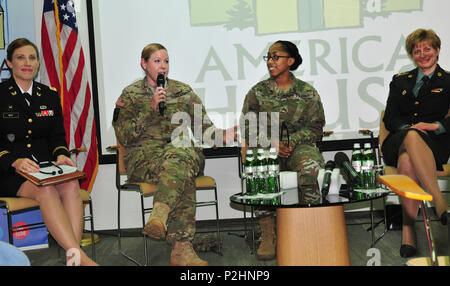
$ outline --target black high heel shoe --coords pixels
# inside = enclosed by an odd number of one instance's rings
[[[441,215],[439,219],[442,225],[445,225],[443,226],[447,225],[448,221],[448,218],[447,211],[444,211]]]
[[[416,254],[417,250],[415,247],[409,245],[403,244],[400,249],[400,256],[404,258],[408,258],[414,256]]]

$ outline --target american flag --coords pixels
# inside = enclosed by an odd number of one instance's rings
[[[78,29],[74,4],[73,0],[44,0],[41,34],[42,52],[40,75],[41,82],[57,89],[59,93],[63,110],[66,139],[69,149],[80,148],[85,148],[87,152],[81,152],[74,161],[76,162],[78,169],[83,171],[87,176],[81,183],[81,188],[91,191],[98,169],[98,156],[96,130],[92,97],[88,76],[85,65],[85,59],[80,39],[78,35]]]

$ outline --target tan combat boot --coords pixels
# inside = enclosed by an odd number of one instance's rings
[[[184,242],[175,242],[175,243],[172,249],[170,261],[170,266],[209,266],[208,262],[205,261],[199,258],[195,252],[192,245],[190,241]]]
[[[257,258],[261,260],[267,260],[275,258],[275,242],[274,221],[274,217],[266,217],[259,220],[261,231],[261,238],[262,240],[257,251]]]
[[[142,231],[142,233],[152,238],[159,239],[164,238],[166,234],[167,229],[166,224],[168,216],[170,209],[168,205],[160,202],[155,202],[149,219]]]

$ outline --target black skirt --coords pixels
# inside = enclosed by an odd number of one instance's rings
[[[0,177],[0,197],[17,197],[17,193],[19,190],[21,186],[26,180],[25,178],[15,172],[8,172],[10,173],[3,175],[5,176]]]
[[[393,133],[391,132],[384,141],[382,147],[381,145],[382,150],[384,163],[389,166],[397,167],[398,155],[400,147],[403,142],[405,137],[409,131],[414,131],[418,133],[431,150],[433,153],[436,164],[436,169],[439,171],[443,171],[443,167],[442,165],[447,163],[450,155],[448,147],[438,143],[427,135],[415,129],[406,129]]]

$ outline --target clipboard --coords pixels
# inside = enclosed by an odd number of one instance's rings
[[[71,180],[84,178],[85,174],[75,168],[77,167],[66,166],[61,166],[63,171],[62,174],[53,175],[49,174],[35,173],[25,173],[20,171],[16,171],[17,173],[33,183],[38,186],[43,186],[54,185],[66,182]],[[53,167],[47,167],[46,170],[47,171]],[[43,170],[43,168],[40,169]]]

